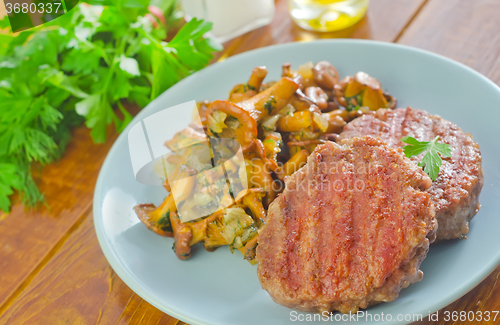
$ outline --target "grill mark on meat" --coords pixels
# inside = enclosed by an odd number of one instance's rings
[[[379,137],[390,145],[400,147],[406,144],[399,141],[405,135],[411,136],[420,141],[428,141],[440,135],[440,141],[452,145],[452,158],[442,158],[443,162],[437,178],[433,183],[429,192],[432,196],[436,209],[436,219],[440,226],[437,231],[437,239],[441,240],[462,237],[468,233],[468,222],[477,212],[479,208],[478,197],[482,187],[484,177],[481,165],[481,156],[479,147],[473,140],[470,134],[464,132],[456,125],[437,116],[433,116],[424,111],[410,108],[405,109],[388,110],[382,109],[377,111],[372,115],[366,115],[353,121],[346,126],[339,139],[344,139],[357,136],[368,135]],[[424,155],[423,153],[418,156],[410,158],[415,162],[420,161]]]
[[[350,241],[353,235],[352,221],[348,217],[352,211],[338,211],[336,208],[334,218],[329,218],[328,213],[323,212],[321,220],[322,230],[321,229],[323,250],[320,256],[320,260],[330,261],[328,268],[323,268],[321,274],[323,291],[327,299],[335,299],[337,292],[342,290],[350,283],[342,283],[339,279],[348,277],[348,273],[351,263],[350,257],[352,248]],[[341,164],[337,170],[340,169],[340,174],[344,174],[346,179],[350,181],[350,171],[352,166],[345,164]],[[352,202],[350,192],[345,192],[347,197],[346,202]],[[353,208],[350,203],[346,208],[350,210]],[[326,177],[331,181],[331,175],[326,174]],[[338,202],[334,194],[333,202]],[[324,199],[323,195],[318,199]],[[331,266],[337,266],[336,268]]]
[[[291,208],[286,208],[285,213],[285,220],[286,232],[288,236],[286,241],[287,243],[287,250],[290,254],[287,254],[287,261],[286,265],[287,269],[287,274],[286,278],[290,287],[294,290],[297,290],[298,286],[298,281],[300,281],[300,274],[297,273],[297,254],[295,246],[299,241],[300,222],[294,212],[289,209]],[[289,203],[288,202],[287,207],[293,207],[294,202],[293,201]]]
[[[311,214],[312,218],[308,220],[308,226],[307,233],[304,234],[306,239],[309,239],[308,245],[309,253],[307,256],[307,266],[309,267],[308,272],[306,275],[310,281],[306,283],[306,294],[316,297],[323,289],[322,284],[320,280],[321,276],[318,271],[319,269],[318,265],[319,265],[318,257],[321,252],[317,247],[321,247],[322,238],[321,229],[317,223],[321,224],[321,216],[320,212],[325,203],[321,200],[317,200],[308,206],[312,209]],[[320,155],[318,158],[320,163],[323,157]],[[321,185],[323,180],[321,177],[319,181]]]
[[[321,283],[319,280],[319,276],[318,272],[319,268],[319,261],[317,260],[318,252],[317,247],[321,244],[321,239],[317,222],[314,221],[318,219],[318,213],[323,205],[324,204],[320,204],[317,209],[313,219],[309,220],[309,225],[305,238],[309,238],[308,252],[306,262],[306,266],[308,271],[306,275],[309,279],[306,288],[307,294],[315,298],[322,290]]]
[[[376,205],[378,212],[382,212],[381,214],[377,213],[373,213],[374,216],[378,216],[375,222],[375,229],[376,238],[374,242],[374,248],[373,252],[370,256],[374,257],[379,256],[388,263],[387,256],[387,252],[383,252],[383,254],[380,254],[381,249],[380,248],[381,244],[385,244],[385,233],[383,234],[380,229],[384,227],[384,221],[387,217],[384,212],[381,211],[379,202],[377,202],[381,198],[378,195],[378,199],[376,202]],[[376,269],[381,269],[384,274],[386,273],[388,268],[387,265],[381,265],[380,260],[374,260],[369,264],[372,265],[372,274],[376,274]],[[385,279],[374,277],[373,280],[373,287],[380,287]],[[394,197],[390,187],[385,187],[392,193],[385,193],[389,195],[387,196]],[[370,192],[370,190],[367,191]]]
[[[361,229],[360,240],[366,239],[367,236],[369,241],[364,247],[362,246],[358,248],[357,261],[359,268],[358,275],[366,279],[366,284],[365,288],[358,286],[356,290],[358,294],[365,295],[368,293],[366,288],[373,285],[375,279],[372,275],[374,269],[373,265],[378,262],[373,259],[376,249],[376,238],[370,233],[368,237],[364,229],[375,229],[376,234],[380,228],[380,219],[374,219],[373,216],[377,215],[377,211],[380,211],[379,204],[375,201],[373,205],[364,207],[365,211],[361,211],[360,206],[356,206],[353,212],[354,214],[363,213],[367,216],[361,219],[362,223],[358,229]],[[355,192],[361,198],[356,198],[352,201],[367,202],[370,200],[380,200],[380,195],[374,195],[376,194],[369,189],[365,188],[364,192]],[[369,169],[367,173],[371,173],[371,169]],[[367,223],[369,223],[368,228],[367,227]]]
[[[400,139],[402,137],[406,129],[409,127],[408,122],[409,121],[408,116],[410,115],[408,109],[406,109],[403,120],[401,124],[401,128],[399,134],[401,136]],[[395,128],[392,133],[396,133],[394,131],[398,131]],[[394,126],[397,126],[395,125],[397,124],[393,123]]]
[[[308,230],[311,235],[307,234],[306,238],[310,239],[310,248],[315,248],[322,244],[322,235],[318,228],[318,220],[320,220],[321,216],[320,212],[325,203],[323,200],[315,200],[314,198],[319,196],[318,193],[318,188],[314,188],[315,193],[310,196],[312,203],[308,206],[311,208],[309,215],[313,216],[308,221],[309,226]],[[320,262],[318,259],[318,254],[313,254],[311,251],[311,255],[307,257],[312,261],[310,266],[311,268],[309,277],[314,280],[306,284],[306,294],[311,294],[312,290],[313,296],[317,296],[322,290],[322,284],[320,280],[321,276],[318,271],[318,266]],[[323,177],[316,178],[316,183],[321,187],[323,183]],[[323,155],[317,156],[320,164],[323,160]],[[318,240],[313,239],[318,237]]]
[[[374,281],[374,277],[370,275],[373,274],[374,252],[373,247],[374,249],[376,238],[370,233],[365,233],[363,238],[367,243],[364,254],[357,254],[360,258],[359,264],[362,266],[364,271],[362,276],[367,279],[367,286],[371,287]],[[376,214],[369,211],[366,212],[367,218],[363,218],[363,229],[378,229],[379,220],[373,218]],[[376,195],[368,190],[362,192],[368,197],[364,201],[371,199],[374,197],[380,197],[380,193]],[[363,259],[367,259],[368,262],[363,263]],[[377,209],[378,213],[381,209]]]
[[[304,221],[302,224],[300,239],[301,244],[299,245],[301,252],[299,260],[300,262],[300,269],[307,278],[314,280],[314,269],[316,263],[312,255],[311,250],[314,244],[312,235],[315,228],[315,220],[317,219],[318,203],[311,202],[310,196],[314,197],[315,188],[308,186],[307,190],[310,194],[307,199],[312,203],[304,205],[309,209],[304,214]],[[312,281],[302,288],[301,289],[304,294],[313,294],[318,291],[315,287],[314,282]],[[307,214],[313,216],[313,218],[306,218]],[[303,204],[298,199],[296,204]]]
[[[434,211],[428,194],[420,192],[431,185],[430,179],[403,155],[401,149],[390,149],[378,140],[371,138],[344,141],[341,146],[330,142],[317,148],[309,157],[307,165],[291,176],[286,182],[286,189],[269,207],[268,221],[260,235],[257,253],[259,281],[277,303],[301,310],[315,312],[338,310],[345,312],[354,311],[382,301],[390,301],[396,298],[401,288],[421,279],[419,267],[428,249],[427,233],[433,230],[433,219]],[[345,187],[351,183],[351,190],[336,190],[332,183],[339,179]],[[358,179],[366,183],[366,189],[359,191],[352,188]],[[376,165],[369,168],[372,161]],[[331,166],[337,167],[330,171]],[[416,217],[418,222],[412,222]]]

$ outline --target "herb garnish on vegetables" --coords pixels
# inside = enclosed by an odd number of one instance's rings
[[[276,99],[271,95],[264,105],[264,107],[268,112],[270,115],[273,110],[275,106],[276,102]]]
[[[439,173],[442,162],[441,156],[447,158],[452,156],[452,147],[448,144],[442,143],[438,143],[439,136],[436,136],[433,140],[426,142],[421,142],[410,136],[405,136],[400,141],[409,144],[403,147],[405,156],[409,158],[420,154],[426,152],[422,159],[418,164],[418,166],[422,167],[432,180],[435,181]]]
[[[43,200],[43,196],[39,191],[31,175],[32,163],[47,164],[59,158],[71,136],[70,128],[85,122],[95,142],[105,142],[107,125],[114,123],[118,132],[122,131],[132,118],[122,105],[122,100],[134,102],[143,107],[175,83],[208,64],[213,52],[221,49],[220,45],[202,36],[212,28],[210,23],[194,19],[183,26],[171,41],[165,43],[167,28],[175,15],[174,8],[176,0],[153,0],[152,4],[159,6],[167,16],[157,20],[148,12],[149,0],[85,0],[66,14],[46,24],[15,34],[0,34],[0,210],[8,212],[11,204],[9,196],[17,189],[26,205],[32,205]],[[6,15],[0,22],[0,29],[9,27]]]

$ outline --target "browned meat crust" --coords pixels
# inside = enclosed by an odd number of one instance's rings
[[[481,164],[481,155],[479,146],[473,140],[471,135],[463,132],[458,126],[435,115],[431,115],[426,111],[408,108],[406,109],[401,108],[394,110],[379,110],[373,115],[367,115],[350,122],[339,137],[343,139],[365,135],[370,135],[379,137],[390,145],[397,147],[406,145],[399,140],[405,136],[411,136],[420,141],[429,141],[439,135],[441,142],[447,143],[453,147],[452,157],[444,159],[438,177],[429,190],[436,209],[436,219],[439,225],[437,233],[437,241],[462,237],[469,232],[469,222],[479,209],[478,197],[483,185],[483,172]],[[416,162],[421,161],[422,155],[410,158]]]
[[[401,149],[389,147],[377,138],[365,137],[345,140],[338,144],[328,142],[317,147],[309,157],[306,165],[286,180],[286,190],[269,206],[267,222],[260,234],[257,248],[258,274],[262,287],[269,292],[274,301],[282,305],[304,311],[318,312],[339,310],[344,313],[353,312],[379,302],[395,300],[401,289],[422,278],[422,272],[418,269],[428,250],[429,244],[428,234],[435,230],[434,209],[429,194],[424,191],[431,186],[431,180],[421,169],[405,157]]]

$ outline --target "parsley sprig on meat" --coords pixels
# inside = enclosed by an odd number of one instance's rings
[[[47,164],[59,158],[70,138],[70,129],[84,121],[96,143],[105,142],[107,126],[113,123],[118,131],[123,130],[133,117],[122,106],[123,99],[143,107],[178,81],[208,64],[213,52],[221,49],[220,45],[202,36],[212,28],[210,23],[194,19],[182,27],[171,41],[165,43],[168,29],[160,24],[158,28],[153,28],[152,17],[147,18],[149,0],[86,0],[64,15],[44,25],[15,34],[0,34],[0,210],[9,211],[11,203],[9,197],[16,189],[20,192],[25,204],[31,205],[44,200],[31,175],[32,164]],[[154,3],[167,12],[167,25],[175,14],[173,0],[161,0]],[[9,27],[6,15],[0,22],[0,29]]]
[[[418,166],[422,167],[432,180],[435,181],[439,173],[442,162],[441,156],[447,158],[452,156],[452,148],[450,145],[443,143],[438,143],[439,136],[428,142],[421,142],[410,136],[406,136],[401,139],[401,141],[408,144],[403,149],[406,157],[411,158],[409,157],[417,156],[425,152],[425,154],[422,159],[418,164]]]

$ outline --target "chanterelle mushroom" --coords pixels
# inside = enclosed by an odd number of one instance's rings
[[[314,80],[317,85],[325,89],[332,90],[337,83],[338,85],[339,79],[339,74],[335,67],[330,63],[326,61],[320,61],[315,64],[312,70],[313,72]]]
[[[344,106],[349,111],[362,107],[367,107],[371,110],[376,110],[380,108],[395,108],[397,101],[395,98],[388,94],[383,92],[380,82],[376,79],[363,72],[358,72],[353,77],[349,76],[345,77],[338,85],[335,85],[335,96],[340,105]]]

